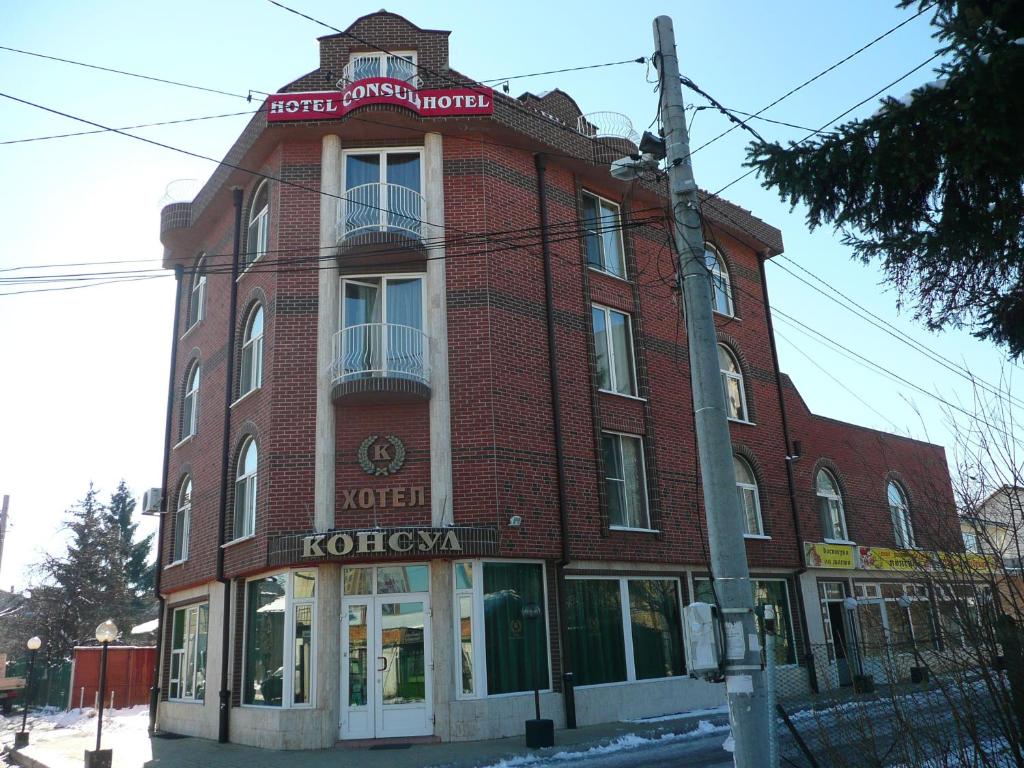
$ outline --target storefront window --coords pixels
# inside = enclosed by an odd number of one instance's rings
[[[343,572],[344,592],[345,596],[358,595],[367,595],[372,594],[372,569],[364,567],[358,568],[352,568],[346,567]]]
[[[683,664],[679,599],[676,582],[672,580],[637,580],[628,581],[630,616],[632,628],[633,654],[637,679],[648,679],[679,675],[683,673]]]
[[[171,655],[171,670],[168,695],[171,700],[203,701],[205,696],[205,683],[207,652],[208,622],[208,603],[174,610],[173,617]]]
[[[541,689],[548,689],[549,682],[546,638],[547,634],[543,579],[543,569],[540,564],[487,562],[483,564],[483,591],[487,686],[490,695],[532,690],[535,684]],[[530,619],[523,617],[523,608],[534,603],[541,608],[540,618]]]
[[[566,624],[569,650],[573,665],[574,681],[577,686],[625,681],[627,677],[619,579],[590,580],[572,579],[566,581]]]
[[[315,591],[316,572],[307,570],[280,574],[249,581],[246,592],[246,621],[243,704],[263,706],[304,706],[312,703],[314,683]]]

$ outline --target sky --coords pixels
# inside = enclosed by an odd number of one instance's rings
[[[83,284],[0,284],[0,494],[10,494],[10,519],[0,572],[0,588],[29,586],[36,580],[29,566],[65,546],[64,513],[94,484],[106,500],[122,477],[138,496],[160,483],[174,291],[170,272],[149,279],[46,292],[23,291]],[[914,14],[887,0],[842,3],[736,0],[628,3],[518,0],[508,4],[459,2],[392,2],[386,7],[422,27],[450,30],[450,66],[478,80],[646,57],[653,51],[652,19],[662,13],[673,17],[682,72],[730,109],[755,112]],[[783,231],[786,254],[766,267],[783,371],[790,373],[813,412],[950,446],[946,405],[812,338],[781,315],[785,313],[932,394],[969,409],[973,391],[967,379],[893,340],[787,273],[807,269],[892,325],[987,381],[996,382],[1014,371],[1003,350],[961,331],[930,333],[897,300],[877,266],[856,263],[831,229],[808,232],[801,208],[792,211],[752,175],[732,185],[722,194]],[[159,212],[170,189],[199,188],[215,164],[110,132],[9,144],[1,142],[87,130],[92,126],[0,96],[0,278],[134,269],[160,271]],[[263,0],[183,0],[174,4],[40,0],[6,7],[0,45],[239,94],[274,91],[318,65],[316,38],[330,31]],[[259,102],[137,79],[0,50],[0,93],[110,127],[252,112]],[[763,113],[774,119],[816,129],[927,60],[936,48],[926,13]],[[624,114],[642,132],[656,115],[657,99],[646,65],[632,64],[511,80],[511,94],[560,88],[574,97],[584,112],[612,111]],[[250,117],[245,114],[129,131],[137,135],[198,154],[222,158]],[[718,191],[742,174],[748,136],[737,130],[693,154],[694,172],[702,188]],[[342,29],[364,14],[379,10],[378,2],[294,0],[292,7]],[[692,113],[691,146],[698,147],[730,126],[713,109]],[[751,123],[767,140],[801,140],[808,132],[755,120]],[[897,97],[935,77],[928,65],[886,92]],[[875,98],[849,115],[868,116],[880,106]],[[154,518],[143,518],[141,531],[155,531]],[[686,104],[706,102],[686,91]]]

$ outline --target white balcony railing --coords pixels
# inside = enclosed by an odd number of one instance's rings
[[[363,378],[382,377],[411,379],[429,384],[428,347],[428,336],[421,330],[411,326],[383,323],[371,323],[349,326],[336,333],[333,340],[333,360],[330,371],[333,383]]]
[[[342,196],[339,229],[339,242],[361,234],[376,232],[404,233],[417,239],[422,238],[422,226],[423,196],[418,192],[403,185],[387,183],[370,183],[347,189]]]

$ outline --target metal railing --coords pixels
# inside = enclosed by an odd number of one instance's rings
[[[375,232],[405,233],[417,239],[422,238],[422,226],[423,196],[418,192],[403,185],[388,183],[370,183],[347,189],[342,196],[339,227],[339,241],[343,241],[360,234]]]
[[[404,81],[414,88],[420,88],[422,79],[416,74],[416,65],[403,57],[395,56],[387,56],[383,62],[382,57],[374,56],[369,58],[353,56],[343,69],[342,77],[338,82],[338,87],[343,87],[361,80],[372,78],[387,77]]]
[[[428,336],[421,330],[412,326],[384,323],[370,323],[349,326],[336,333],[333,340],[333,359],[330,370],[333,383],[363,378],[384,377],[411,379],[429,383],[428,347]]]

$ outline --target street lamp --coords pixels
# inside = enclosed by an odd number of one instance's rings
[[[543,656],[539,647],[533,674],[533,683],[535,707],[535,720],[526,720],[526,745],[531,748],[549,747],[554,745],[554,733],[553,720],[541,718],[539,688],[542,672]],[[537,603],[531,602],[523,605],[521,614],[524,620],[528,622],[532,634],[537,621],[542,615],[542,609]],[[524,642],[524,655],[527,646]]]
[[[41,646],[41,641],[38,636],[34,636],[27,641],[26,646],[30,653],[23,707],[23,717],[21,731],[15,734],[15,741],[14,748],[19,749],[29,745],[29,735],[26,729],[27,716],[33,675],[34,663],[36,652]]]
[[[106,693],[106,676],[107,656],[109,643],[117,639],[118,629],[113,620],[109,619],[97,626],[95,633],[96,640],[102,644],[100,667],[96,749],[93,751],[85,750],[85,768],[112,768],[112,749],[101,750],[101,741],[104,701]]]

